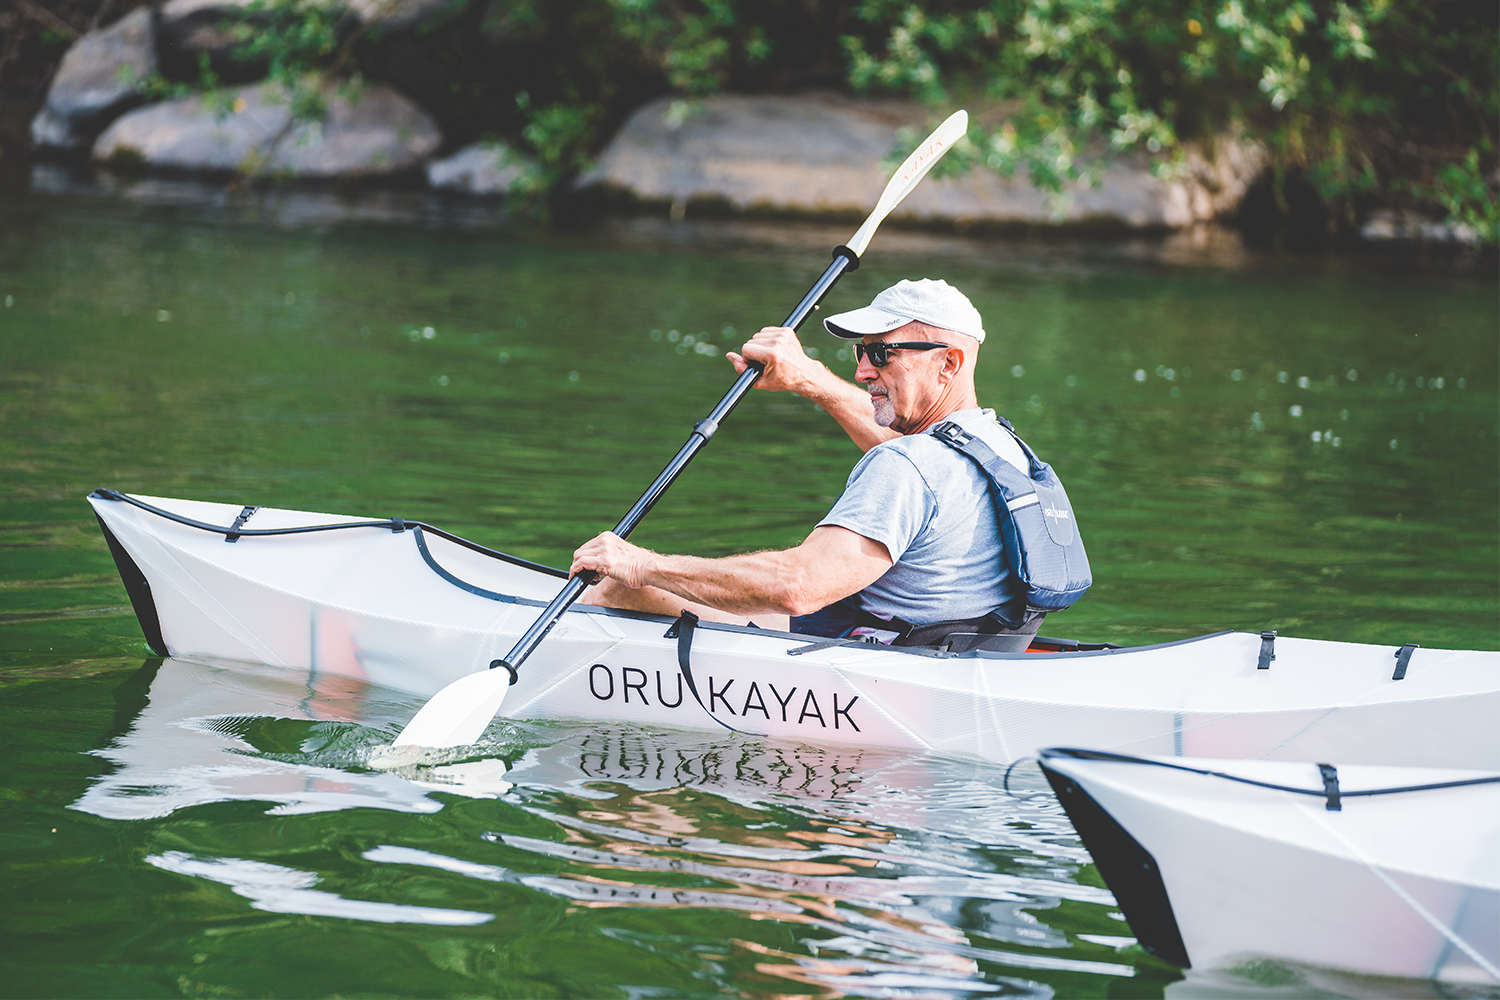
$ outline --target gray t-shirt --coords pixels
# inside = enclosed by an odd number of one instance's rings
[[[1014,596],[987,477],[976,463],[928,433],[900,437],[872,448],[852,470],[845,490],[819,525],[837,525],[884,544],[895,564],[856,598],[864,609],[883,617],[898,617],[916,624],[981,617]],[[1012,435],[995,420],[993,409],[959,410],[947,418],[987,443],[996,453],[1023,471],[1029,470],[1026,456]]]

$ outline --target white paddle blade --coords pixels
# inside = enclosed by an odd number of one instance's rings
[[[393,747],[412,746],[443,748],[472,745],[479,740],[501,706],[510,686],[510,673],[503,669],[488,669],[467,675],[449,684],[430,699],[395,739]]]
[[[847,245],[858,257],[862,255],[881,222],[915,187],[945,153],[967,133],[968,119],[966,110],[958,110],[939,126],[908,156],[889,181],[875,209]]]

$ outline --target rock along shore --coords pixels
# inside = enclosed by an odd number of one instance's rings
[[[736,210],[864,215],[875,202],[889,179],[892,158],[905,152],[899,136],[903,128],[923,134],[931,124],[930,114],[919,105],[822,93],[796,96],[718,95],[690,105],[665,97],[636,110],[604,152],[595,168],[577,181],[580,188],[599,187],[645,201],[669,202],[680,208],[693,201],[722,202]],[[1233,212],[1267,163],[1259,145],[1226,138],[1217,143],[1213,155],[1190,147],[1185,170],[1172,179],[1158,179],[1145,157],[1100,157],[1102,172],[1097,187],[1075,182],[1057,197],[1041,191],[1022,178],[1007,179],[979,165],[959,177],[928,178],[903,203],[897,213],[913,219],[1007,225],[1103,224],[1131,228],[1182,228]]]
[[[269,88],[252,84],[217,95],[213,102],[191,97],[150,105],[126,113],[106,129],[92,147],[97,161],[206,172],[260,171],[311,178],[355,177],[406,172],[422,167],[441,143],[441,136],[431,116],[395,90],[380,84],[367,85],[348,97],[331,90],[326,96],[328,113],[323,122],[299,122]]]
[[[65,55],[31,130],[34,146],[118,167],[175,172],[264,174],[294,178],[369,178],[401,174],[425,177],[429,187],[460,196],[505,197],[536,181],[524,156],[494,142],[455,149],[445,143],[435,116],[387,82],[371,81],[348,97],[330,80],[324,122],[294,121],[276,86],[244,79],[245,66],[234,67],[221,23],[248,0],[172,0],[160,6],[138,9],[114,24],[83,36]],[[695,204],[744,213],[787,213],[811,216],[862,216],[874,204],[910,131],[925,132],[934,120],[929,110],[910,102],[808,92],[800,95],[717,95],[690,102],[663,96],[633,112],[574,188],[631,205],[669,205],[674,218]],[[1057,196],[1034,189],[1024,178],[1005,179],[981,164],[959,177],[928,178],[902,205],[898,215],[925,222],[995,226],[1178,229],[1233,214],[1267,163],[1259,145],[1228,136],[1187,150],[1184,164],[1166,179],[1155,175],[1148,157],[1097,152],[1098,184],[1073,184]],[[152,102],[146,83],[154,74],[196,64],[201,57],[242,77],[215,94]],[[358,0],[347,7],[347,18],[380,21],[386,30],[416,30],[420,10],[441,9],[446,0],[415,0],[390,10],[378,0]]]

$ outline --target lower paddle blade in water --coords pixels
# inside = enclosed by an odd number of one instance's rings
[[[454,747],[477,743],[503,702],[509,687],[510,673],[504,670],[485,670],[464,677],[450,684],[428,701],[394,741],[394,746]]]

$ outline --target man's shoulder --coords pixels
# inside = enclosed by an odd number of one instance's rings
[[[931,438],[925,442],[915,440],[926,435],[906,435],[877,444],[865,453],[853,471],[856,479],[872,468],[879,469],[879,476],[912,476],[921,477],[924,452],[926,448],[935,445],[941,448],[941,443]]]
[[[857,470],[861,473],[871,473],[882,479],[919,482],[929,490],[935,491],[938,483],[946,480],[969,464],[969,460],[928,432],[904,435],[879,444],[866,453]]]
[[[951,473],[950,465],[962,465],[968,461],[931,433],[907,434],[884,442],[872,449],[864,458],[867,463],[880,465],[884,474],[904,474],[921,478],[931,486],[931,477],[936,476],[943,477]]]
[[[951,449],[932,434],[926,432],[901,436],[878,445],[876,449],[887,450],[890,455],[899,455],[919,469],[928,464],[933,457],[952,453]]]

